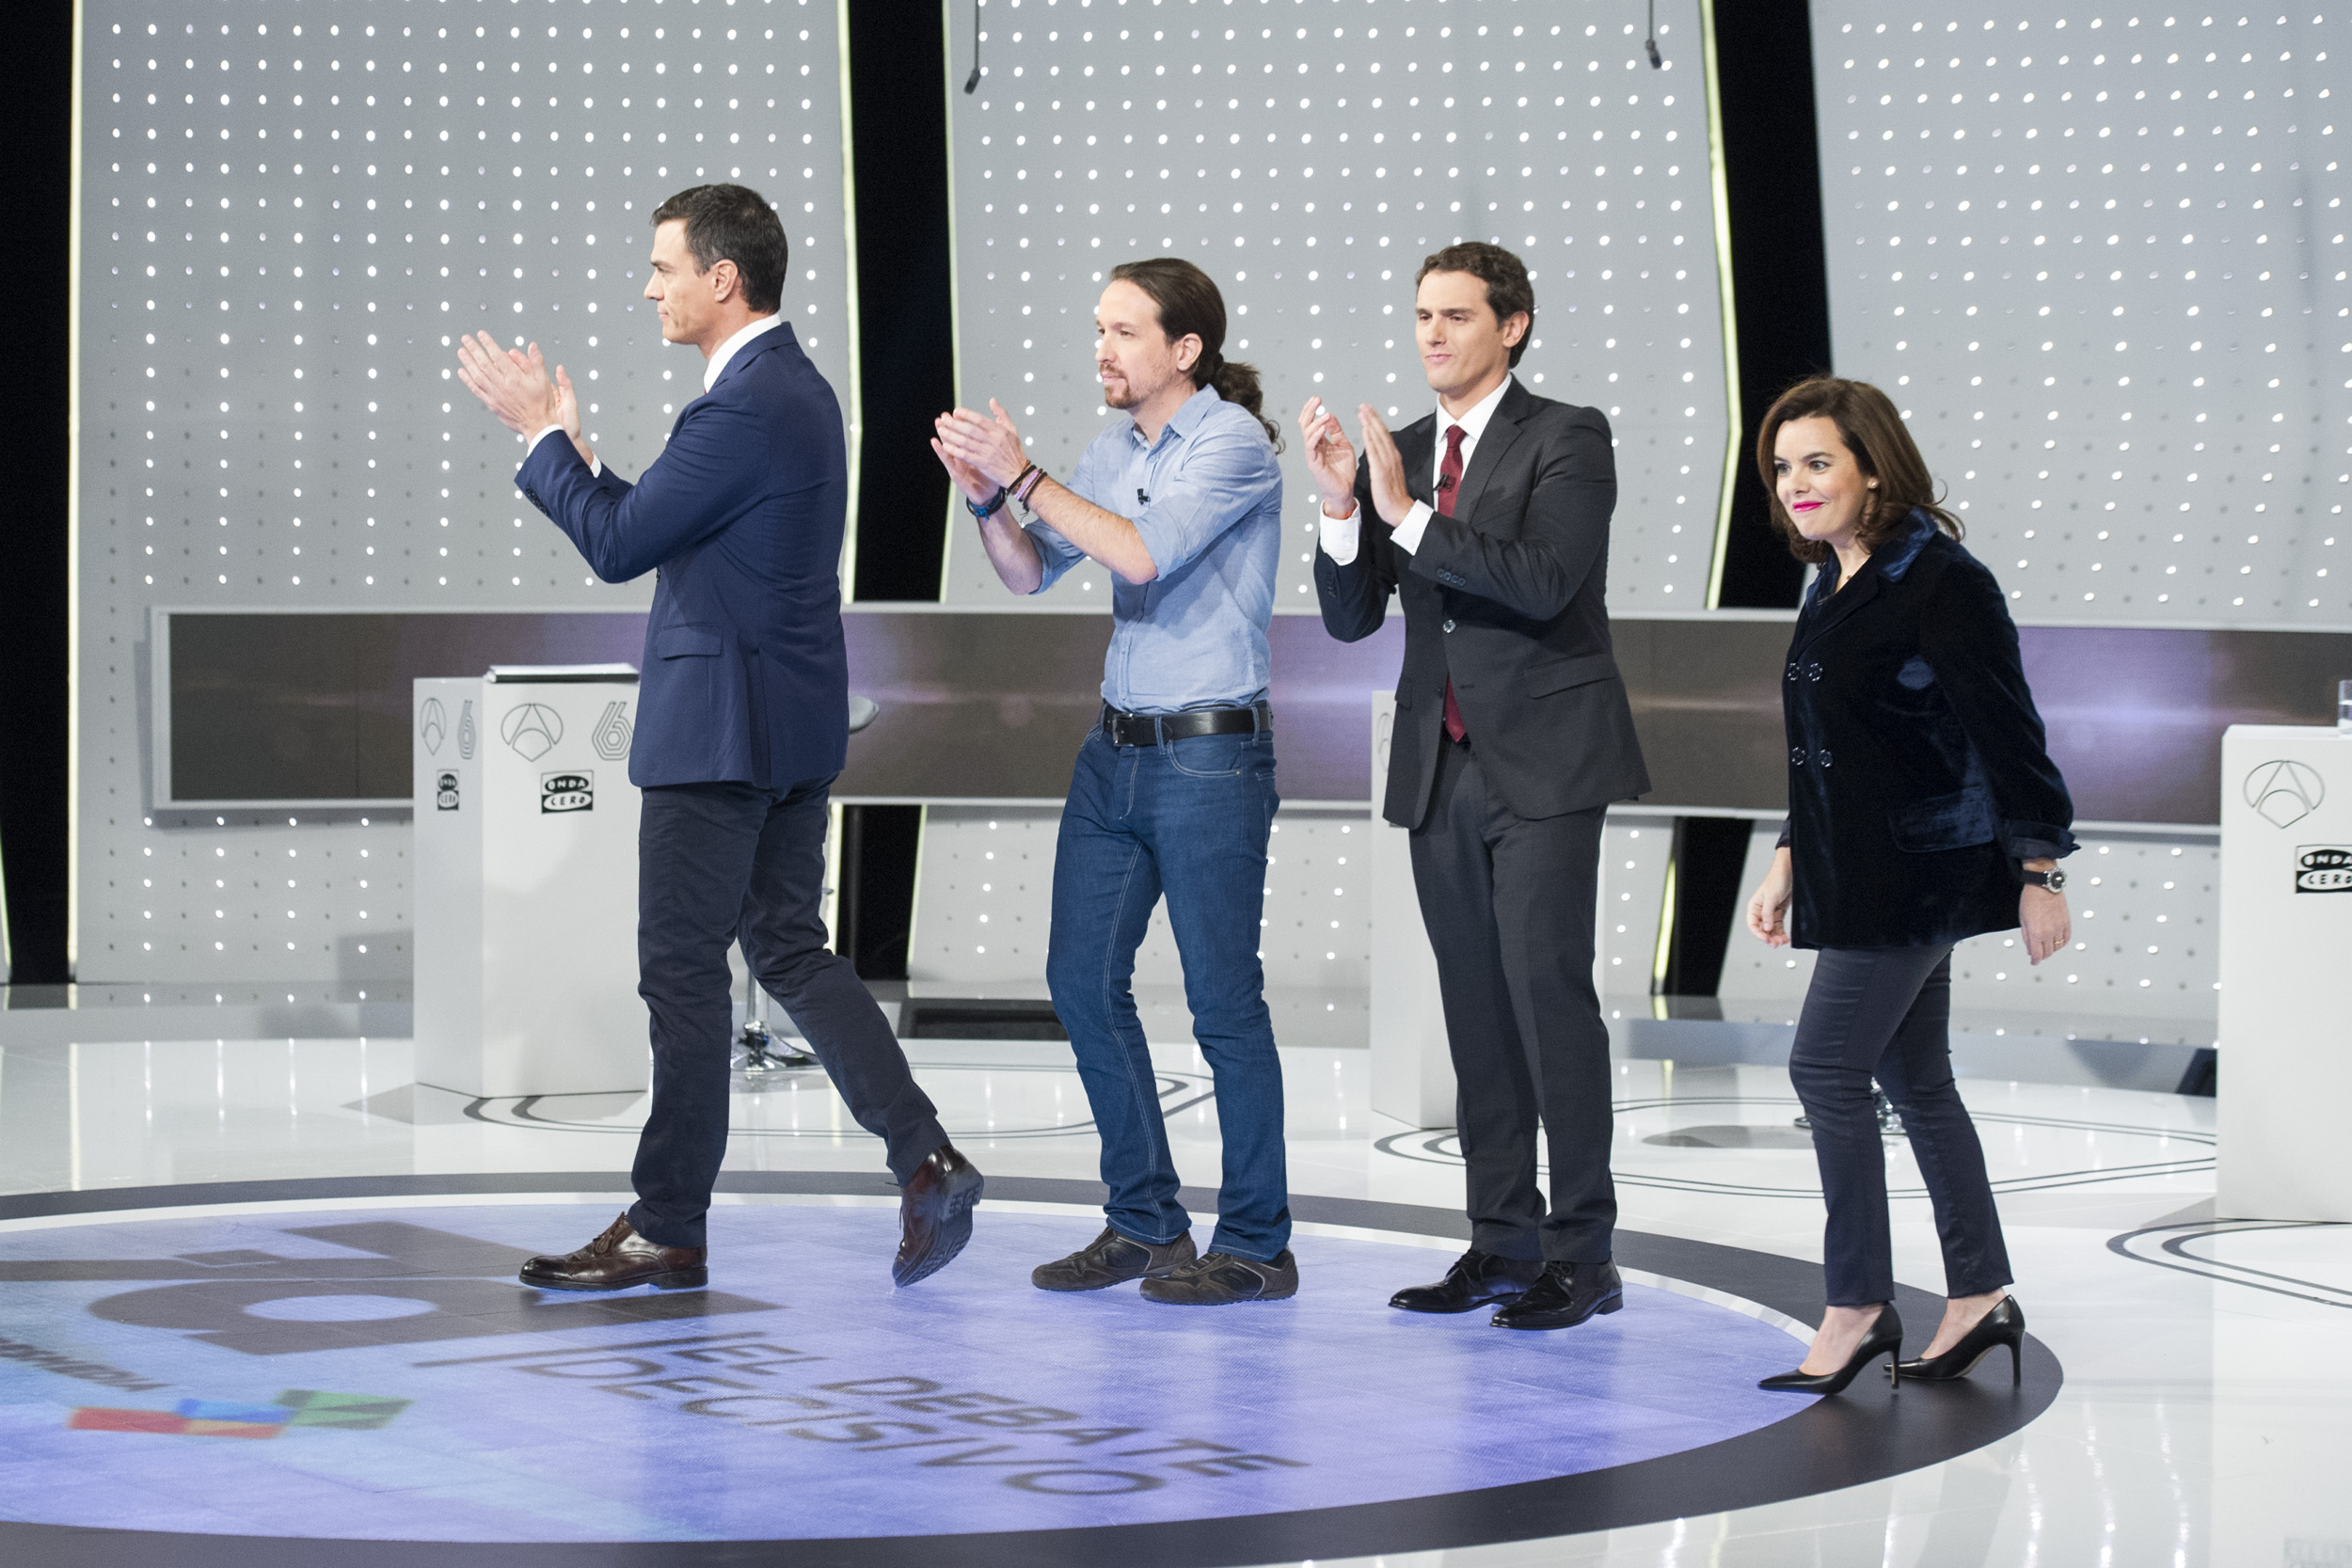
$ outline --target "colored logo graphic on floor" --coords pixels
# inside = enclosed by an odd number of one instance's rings
[[[151,1217],[0,1232],[0,1290],[9,1304],[9,1338],[0,1342],[0,1458],[12,1481],[0,1514],[32,1523],[287,1537],[512,1542],[832,1539],[1151,1524],[1390,1502],[1583,1473],[1701,1449],[1782,1421],[1793,1404],[1753,1385],[1788,1364],[1796,1343],[1782,1328],[1708,1299],[1632,1284],[1625,1311],[1559,1335],[1502,1333],[1483,1322],[1391,1312],[1392,1291],[1442,1274],[1451,1251],[1359,1237],[1299,1236],[1303,1288],[1296,1300],[1211,1313],[1155,1305],[1124,1289],[1072,1298],[1032,1289],[1029,1268],[1086,1243],[1099,1214],[991,1212],[956,1267],[910,1291],[890,1286],[896,1208],[741,1203],[713,1212],[713,1290],[570,1296],[520,1286],[517,1263],[609,1225],[609,1205],[487,1202],[473,1205]],[[220,1399],[254,1386],[261,1367],[283,1391],[267,1402]],[[171,1443],[165,1472],[145,1435],[238,1441]]]
[[[172,1411],[87,1406],[75,1409],[66,1424],[71,1430],[121,1432],[213,1437],[274,1438],[289,1427],[309,1427],[367,1432],[384,1428],[411,1404],[412,1401],[290,1388],[264,1406],[189,1398],[180,1401]]]

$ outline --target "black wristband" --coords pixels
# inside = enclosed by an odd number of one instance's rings
[[[986,503],[975,503],[967,496],[963,502],[976,519],[983,522],[1005,504],[1009,493],[1007,487],[1001,485]]]

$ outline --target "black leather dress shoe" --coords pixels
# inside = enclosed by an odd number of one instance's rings
[[[1039,1266],[1032,1272],[1032,1283],[1041,1290],[1070,1292],[1096,1291],[1140,1278],[1158,1278],[1194,1261],[1198,1254],[1188,1232],[1167,1243],[1152,1245],[1128,1238],[1108,1226],[1086,1247],[1067,1257]]]
[[[1540,1275],[1543,1266],[1540,1260],[1513,1259],[1474,1249],[1463,1253],[1438,1283],[1406,1288],[1396,1292],[1389,1302],[1392,1307],[1416,1312],[1446,1314],[1468,1312],[1491,1302],[1517,1300]]]
[[[901,1288],[918,1282],[952,1261],[969,1241],[972,1228],[972,1211],[983,1196],[984,1177],[949,1143],[931,1152],[901,1189],[901,1239],[893,1266],[894,1283]]]
[[[1139,1289],[1144,1299],[1169,1305],[1216,1306],[1286,1299],[1296,1294],[1299,1275],[1293,1253],[1286,1248],[1270,1260],[1259,1261],[1213,1250],[1162,1276],[1147,1278]]]
[[[1578,1263],[1553,1261],[1546,1263],[1540,1275],[1518,1299],[1498,1311],[1491,1321],[1494,1326],[1523,1329],[1554,1329],[1579,1325],[1597,1314],[1613,1313],[1623,1307],[1622,1280],[1613,1263]]]
[[[635,1233],[625,1214],[584,1247],[565,1255],[531,1257],[517,1273],[521,1283],[540,1289],[580,1291],[618,1291],[644,1284],[671,1289],[703,1287],[707,1285],[707,1249],[664,1247]]]

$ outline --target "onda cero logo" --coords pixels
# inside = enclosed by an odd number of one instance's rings
[[[557,771],[542,773],[541,781],[541,813],[548,814],[591,811],[594,803],[594,777],[592,771]]]
[[[2296,892],[2299,894],[2352,894],[2352,846],[2302,846],[2297,847],[2296,865]]]

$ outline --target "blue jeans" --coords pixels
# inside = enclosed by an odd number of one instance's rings
[[[1268,833],[1278,803],[1271,734],[1202,736],[1150,747],[1114,747],[1098,727],[1079,750],[1058,835],[1048,964],[1051,997],[1071,1040],[1102,1143],[1101,1174],[1109,1190],[1107,1223],[1133,1241],[1164,1245],[1188,1230],[1150,1054],[1131,990],[1134,961],[1152,911],[1165,892],[1198,1042],[1212,1069],[1224,1148],[1219,1220],[1210,1249],[1259,1261],[1273,1259],[1290,1241],[1281,1081],[1259,955]]]

